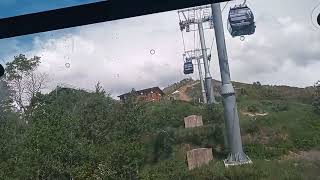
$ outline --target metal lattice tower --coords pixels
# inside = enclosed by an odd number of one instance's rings
[[[190,8],[178,11],[179,16],[180,20],[179,24],[180,26],[180,30],[188,32],[193,31],[198,31],[199,33],[200,41],[201,45],[202,57],[204,65],[205,75],[205,89],[207,96],[207,102],[210,104],[216,103],[213,90],[212,79],[209,68],[209,62],[205,40],[204,29],[212,29],[213,27],[211,10],[211,6],[200,6],[202,7],[198,7]],[[190,25],[197,25],[196,28],[192,29]],[[203,26],[207,24],[207,27]]]
[[[200,81],[202,93],[203,99],[203,101],[206,105],[207,101],[207,95],[206,93],[203,79],[201,63],[201,59],[203,59],[202,50],[200,49],[193,49],[195,50],[186,51],[184,55],[185,57],[186,55],[189,59],[194,60],[196,60],[197,63],[196,64],[198,65],[198,69]]]

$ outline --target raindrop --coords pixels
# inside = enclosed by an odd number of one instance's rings
[[[311,19],[313,26],[319,29],[320,29],[320,1],[315,8],[314,6],[314,8],[311,13]]]
[[[71,64],[70,66],[70,63],[66,63],[65,66],[66,68],[70,68]]]

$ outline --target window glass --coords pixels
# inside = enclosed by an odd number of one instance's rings
[[[0,63],[6,67],[6,76],[0,79],[0,179],[160,179],[240,179],[245,176],[254,179],[297,179],[305,177],[316,180],[319,176],[319,162],[310,157],[319,156],[319,130],[320,84],[317,89],[312,86],[320,79],[320,27],[314,24],[312,12],[318,4],[318,0],[247,0],[247,5],[253,12],[256,28],[241,29],[241,23],[237,24],[235,33],[228,22],[230,8],[244,1],[233,1],[221,3],[223,27],[227,51],[222,51],[227,57],[238,106],[230,112],[230,117],[236,117],[234,113],[239,113],[244,150],[256,165],[233,169],[224,167],[223,160],[228,154],[224,137],[225,129],[223,103],[221,74],[219,65],[226,65],[225,61],[219,64],[215,32],[208,21],[203,23],[203,38],[198,28],[202,26],[198,22],[190,24],[188,33],[185,28],[181,33],[178,10],[101,23],[5,39],[0,39]],[[28,0],[0,0],[0,18],[94,2],[90,0]],[[186,152],[195,148],[212,148],[214,161],[200,170],[188,171],[187,157]],[[184,118],[191,115],[202,115],[203,125],[197,129],[185,129]],[[218,103],[213,108],[204,104],[204,97],[209,93],[205,89],[212,76],[213,92]],[[211,16],[210,8],[198,13],[185,13],[189,19]],[[209,72],[205,73],[204,60],[205,55],[212,57],[208,64]],[[241,33],[254,30],[251,35],[232,37],[231,34]],[[191,56],[195,56],[191,62],[185,60]],[[290,152],[303,153],[298,156]]]

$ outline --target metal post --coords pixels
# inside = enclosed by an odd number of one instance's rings
[[[224,162],[226,166],[233,165],[237,165],[249,163],[252,163],[250,159],[243,151],[242,141],[241,138],[239,120],[236,101],[235,92],[233,87],[231,83],[230,73],[229,69],[227,53],[225,41],[220,4],[216,3],[212,5],[212,9],[213,21],[215,32],[216,41],[218,53],[219,63],[221,75],[222,84],[222,88],[221,93],[223,98],[224,114],[226,130],[228,142],[229,147],[231,152],[228,157]]]
[[[201,86],[202,94],[203,96],[203,100],[204,104],[207,104],[207,97],[205,89],[204,84],[202,73],[201,63],[199,58],[197,58],[197,62],[198,66],[199,75]]]
[[[199,34],[201,45],[203,59],[204,63],[205,75],[205,79],[206,89],[208,101],[209,104],[216,103],[215,98],[213,92],[212,82],[212,78],[210,74],[209,68],[209,64],[208,60],[207,51],[205,43],[205,40],[203,26],[202,21],[200,21],[199,23],[198,21],[198,26]]]

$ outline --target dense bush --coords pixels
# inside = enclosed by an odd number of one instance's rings
[[[198,107],[186,102],[172,101],[163,101],[159,103],[148,104],[148,106],[146,106],[146,110],[144,116],[150,128],[150,130],[155,129],[154,126],[158,129],[162,129],[168,127],[172,127],[174,128],[181,127],[184,125],[183,118],[192,114],[200,114],[202,110]]]
[[[248,106],[247,109],[248,111],[252,113],[256,113],[259,112],[259,109],[257,105],[256,104],[252,104]]]
[[[306,151],[319,147],[320,141],[320,125],[319,116],[313,113],[310,104],[292,103],[288,106],[287,102],[279,101],[278,96],[285,94],[272,87],[268,87],[257,84],[259,88],[245,87],[247,96],[242,96],[240,108],[247,107],[250,112],[258,112],[261,108],[280,112],[253,119],[241,117],[242,133],[244,137],[252,135],[250,140],[244,142],[244,150],[253,160],[253,165],[230,168],[225,168],[219,156],[225,158],[227,151],[223,152],[224,136],[223,138],[224,123],[222,104],[213,106],[186,102],[164,100],[160,102],[148,103],[137,102],[132,99],[125,103],[121,103],[114,100],[97,84],[95,92],[91,93],[85,91],[60,87],[48,94],[35,93],[24,111],[16,112],[15,108],[11,106],[13,93],[5,82],[0,81],[0,179],[57,179],[61,180],[78,179],[142,180],[151,179],[161,180],[172,179],[194,180],[209,179],[303,179],[301,174],[307,169],[303,176],[311,174],[307,179],[315,179],[319,174],[318,167],[310,163],[294,162],[300,164],[293,166],[291,161],[277,162],[281,157],[289,151],[301,150]],[[199,147],[212,147],[214,159],[209,165],[191,171],[187,170],[185,150]],[[192,114],[202,115],[204,126],[185,130],[183,118]],[[180,85],[189,83],[193,80],[180,81]],[[316,100],[313,106],[317,109],[320,103]],[[191,90],[201,95],[200,90]]]
[[[224,122],[223,110],[222,106],[216,105],[205,105],[200,111],[203,119],[203,123],[206,125],[212,124],[215,125],[222,125]]]
[[[250,156],[251,158],[265,160],[265,159],[269,160],[272,159],[276,159],[283,155],[287,153],[287,149],[280,147],[268,147],[262,144],[248,144],[245,146],[245,150],[246,154]]]
[[[247,88],[241,88],[237,91],[240,96],[247,96],[248,94],[247,90],[245,89]]]
[[[288,103],[284,102],[276,102],[278,103],[274,103],[271,108],[272,110],[272,111],[276,112],[287,111],[289,110],[289,106]]]
[[[170,159],[161,162],[158,164],[154,166],[146,166],[143,170],[140,175],[140,179],[143,180],[170,180],[183,180],[187,178],[188,177],[187,173],[188,173],[186,162],[180,159]]]
[[[312,104],[314,112],[317,112],[315,113],[320,114],[320,97],[314,97]]]

